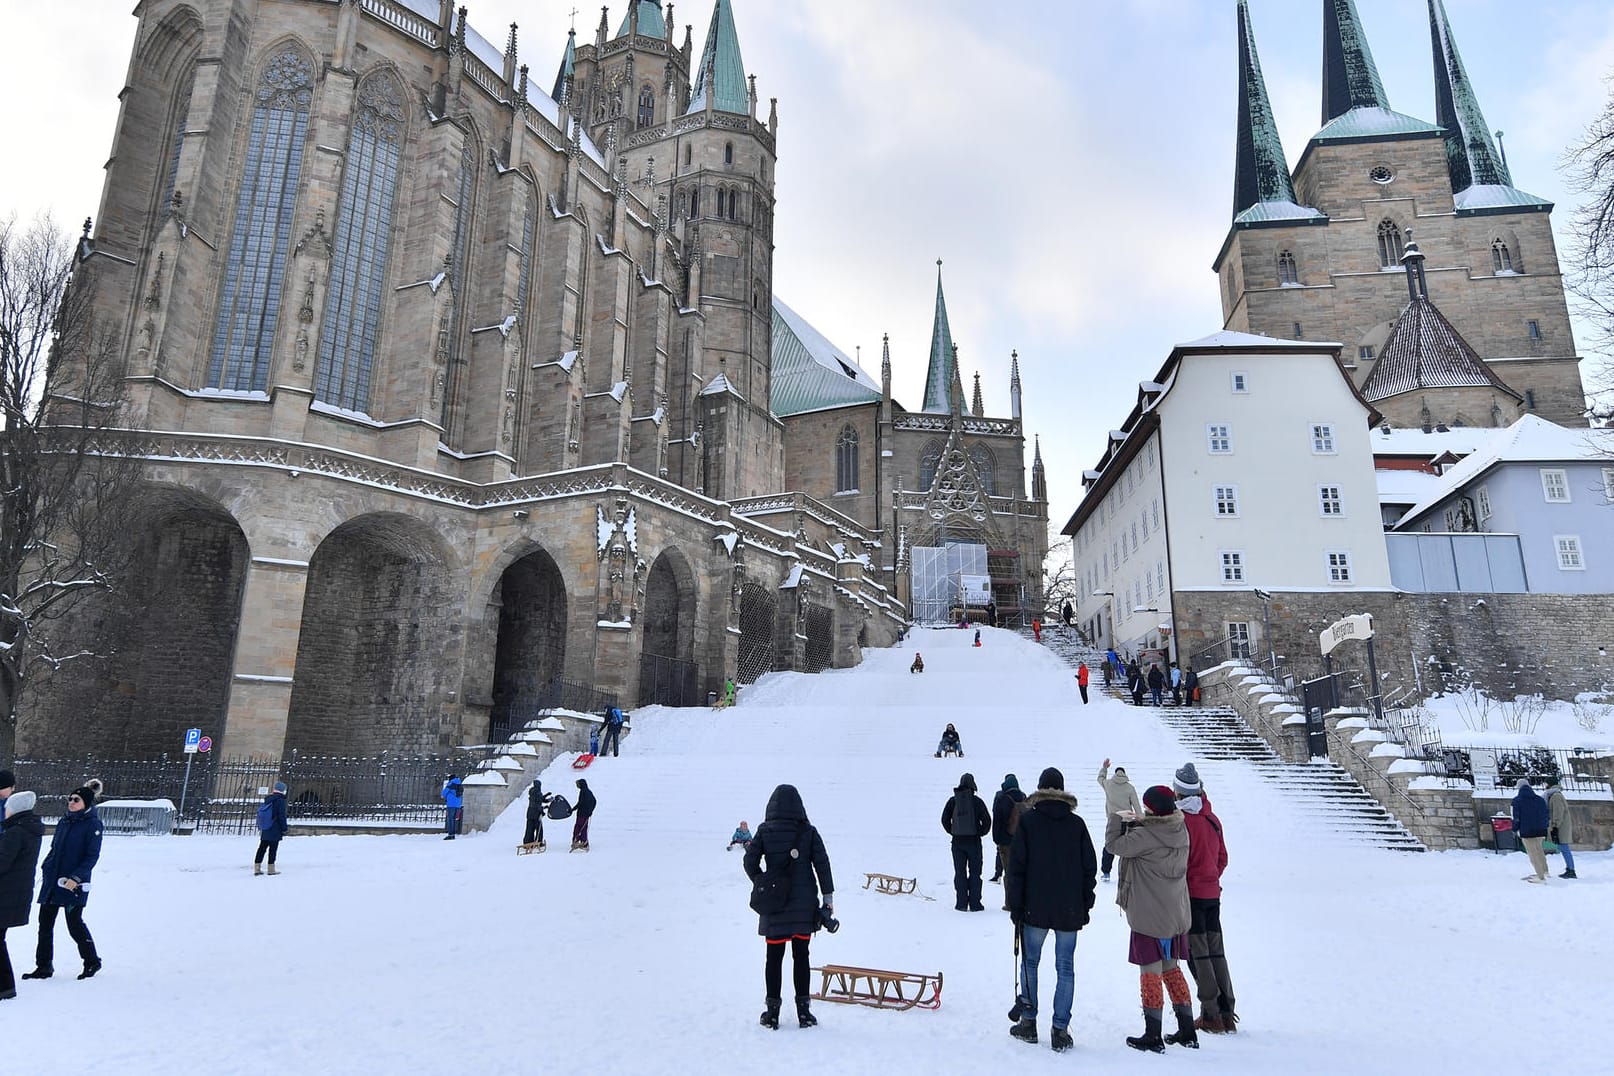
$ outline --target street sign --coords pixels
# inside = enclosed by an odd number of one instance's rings
[[[1336,646],[1345,641],[1353,639],[1371,639],[1374,633],[1371,614],[1359,614],[1343,618],[1322,631],[1319,635],[1320,648],[1323,655],[1328,655]]]
[[[200,728],[192,728],[187,730],[185,738],[184,753],[189,754],[195,754],[199,749],[199,745],[202,738],[202,734]]]
[[[206,753],[210,752],[212,745],[212,741],[210,737],[202,736],[198,743],[197,750],[201,753]]]

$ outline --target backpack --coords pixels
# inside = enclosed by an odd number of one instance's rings
[[[763,915],[777,914],[785,910],[789,901],[794,863],[800,856],[811,830],[803,823],[794,846],[785,854],[779,854],[768,859],[764,872],[755,879],[749,903],[752,910]]]
[[[266,833],[273,829],[275,824],[273,799],[267,799],[258,806],[256,814],[258,827],[261,833]]]
[[[1023,810],[1025,810],[1024,799],[1014,801],[1011,796],[1011,806],[1005,831],[1012,837],[1017,829],[1019,819]]]
[[[549,819],[556,820],[561,820],[571,816],[573,812],[572,806],[564,796],[556,794],[551,797],[546,812]]]
[[[953,837],[979,837],[978,821],[974,808],[974,794],[967,792],[955,793],[950,831]]]
[[[608,711],[608,723],[614,726],[618,726],[622,725],[625,719],[624,713],[619,708],[613,707]]]

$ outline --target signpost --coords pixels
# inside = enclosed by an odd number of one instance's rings
[[[1343,618],[1323,630],[1319,635],[1321,650],[1331,673],[1331,651],[1341,643],[1354,639],[1365,640],[1370,674],[1372,682],[1372,699],[1376,717],[1383,722],[1382,697],[1376,665],[1373,643],[1374,633],[1371,614],[1358,614]]]
[[[196,753],[200,751],[207,751],[211,749],[211,740],[202,736],[201,728],[192,728],[187,730],[184,743],[184,751],[187,757],[186,769],[182,785],[182,793],[178,813],[179,820],[182,824],[192,764]]]

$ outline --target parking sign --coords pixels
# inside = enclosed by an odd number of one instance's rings
[[[202,735],[201,729],[197,728],[192,728],[187,730],[184,747],[184,752],[188,754],[194,754],[199,750],[199,746]]]

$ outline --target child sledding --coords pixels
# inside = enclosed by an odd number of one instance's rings
[[[914,659],[910,666],[910,673],[924,673],[924,665],[922,655],[916,652]]]

